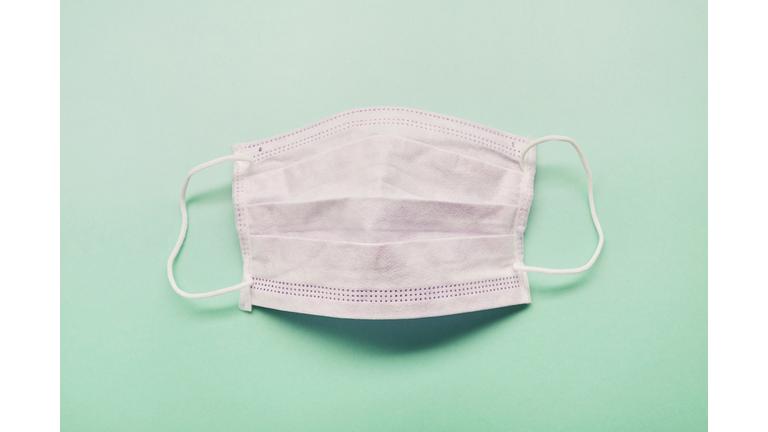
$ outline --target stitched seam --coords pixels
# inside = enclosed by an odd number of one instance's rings
[[[236,199],[237,206],[236,211],[237,228],[240,235],[241,249],[242,247],[244,258],[244,271],[247,271],[247,275],[253,275],[253,268],[251,256],[250,233],[249,227],[244,216],[247,211],[244,207],[243,202],[243,197],[245,185],[243,179],[243,170],[238,170],[234,187],[235,187]]]
[[[524,264],[524,233],[523,224],[527,225],[527,219],[531,208],[533,196],[533,184],[535,168],[535,160],[530,168],[524,171],[525,175],[523,181],[519,198],[514,230],[516,245],[515,251],[516,257],[515,261]],[[534,159],[536,155],[536,149],[533,149],[528,153],[535,152],[531,155]],[[521,168],[523,165],[523,161],[521,161]],[[523,230],[518,232],[519,228]]]
[[[364,108],[350,111],[336,115],[302,128],[273,138],[249,145],[245,148],[249,148],[259,144],[263,144],[281,139],[301,133],[342,117],[363,112],[382,111],[392,111],[409,112],[449,121],[467,126],[502,137],[523,143],[525,140],[521,138],[485,127],[467,122],[454,118],[419,110],[404,108]]]
[[[443,133],[465,139],[510,155],[514,157],[519,157],[520,150],[508,147],[495,141],[469,133],[437,125],[417,121],[409,119],[400,119],[385,118],[381,119],[376,119],[358,120],[347,122],[292,143],[265,152],[258,160],[265,158],[302,145],[331,135],[353,127],[357,127],[380,124],[392,124],[409,126]],[[253,144],[248,148],[253,147],[260,144]],[[458,135],[462,134],[467,136]]]
[[[301,139],[253,156],[255,161],[262,160],[280,153],[329,136],[347,129],[364,126],[382,124],[404,125],[447,134],[471,141],[496,150],[514,157],[519,157],[520,150],[508,147],[495,141],[482,137],[442,126],[417,121],[408,119],[395,119],[388,118],[384,119],[373,119],[349,121]],[[248,145],[244,148],[251,148],[265,145],[276,139],[269,140]]]
[[[285,145],[253,156],[255,162],[266,158],[334,134],[350,128],[355,127],[378,124],[393,124],[411,126],[443,133],[472,141],[518,158],[520,150],[495,141],[466,132],[444,126],[426,123],[410,119],[385,118],[381,119],[365,119],[349,121]],[[240,148],[252,148],[265,145],[303,132],[331,121],[357,112],[379,110],[393,110],[391,109],[370,109],[350,112],[335,116],[310,126],[276,137],[250,144],[241,145]],[[473,127],[514,141],[525,142],[523,139],[503,134],[467,123],[441,116],[413,110],[399,109],[398,110],[418,113]]]
[[[522,261],[522,242],[523,244],[522,234],[518,231],[522,224],[522,215],[524,211],[523,209],[524,203],[527,198],[527,175],[523,179],[523,183],[518,200],[513,231],[515,243],[515,262]],[[520,160],[521,169],[524,169],[524,161]]]
[[[419,301],[464,296],[511,289],[520,287],[518,275],[502,278],[448,285],[407,289],[368,290],[343,289],[303,284],[289,283],[265,279],[255,278],[251,288],[257,290],[279,294],[339,301],[353,302],[382,303],[404,302]]]

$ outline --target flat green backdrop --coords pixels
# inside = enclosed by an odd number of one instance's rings
[[[701,431],[707,428],[707,4],[703,1],[593,1],[441,2],[392,0],[373,2],[62,1],[61,9],[61,422],[63,431],[157,431],[522,430]],[[455,116],[524,136],[569,135],[581,143],[594,173],[596,206],[607,237],[602,255],[590,272],[573,276],[530,275],[533,304],[445,317],[396,321],[341,320],[255,308],[251,314],[237,310],[237,293],[194,302],[175,295],[166,279],[165,264],[181,225],[177,198],[185,173],[195,165],[230,153],[230,145],[280,134],[348,109],[393,104]],[[526,237],[526,264],[556,268],[580,266],[590,258],[597,238],[589,216],[584,172],[568,143],[540,145],[534,202]],[[231,165],[224,164],[196,175],[189,189],[190,232],[175,268],[180,286],[198,293],[240,282],[242,267],[231,201]]]

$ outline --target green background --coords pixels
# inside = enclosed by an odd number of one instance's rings
[[[64,431],[361,430],[535,430],[695,431],[707,428],[707,4],[703,1],[603,1],[431,2],[421,1],[337,2],[64,1],[61,6],[61,422]],[[592,270],[577,276],[530,275],[533,304],[445,317],[396,321],[341,320],[255,308],[251,314],[237,310],[237,293],[194,302],[175,295],[166,279],[165,264],[180,229],[178,196],[184,175],[195,165],[230,153],[230,145],[280,134],[351,108],[394,104],[451,115],[524,136],[569,135],[581,143],[594,174],[596,206],[607,237],[603,253]],[[526,264],[556,268],[581,266],[590,257],[597,240],[588,212],[585,177],[575,152],[565,142],[540,145],[534,202],[526,238]],[[231,164],[222,164],[196,175],[189,188],[190,232],[175,267],[179,285],[199,293],[240,282],[242,267],[231,201]]]

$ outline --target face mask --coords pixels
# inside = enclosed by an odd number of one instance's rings
[[[603,244],[603,234],[595,212],[590,169],[579,146],[568,137],[548,136],[534,141],[453,117],[406,108],[378,107],[345,112],[277,137],[233,146],[233,155],[216,159],[190,170],[181,191],[182,228],[179,238],[167,264],[168,278],[175,292],[193,300],[240,290],[239,308],[250,312],[252,305],[308,314],[361,319],[399,319],[447,315],[531,302],[527,272],[570,274],[586,271],[596,261]],[[595,253],[586,265],[573,269],[550,269],[526,266],[523,259],[523,237],[532,200],[537,145],[555,139],[573,144],[587,173],[589,205],[599,239]],[[204,168],[234,160],[233,202],[243,261],[243,283],[203,294],[186,294],[175,283],[172,266],[187,233],[185,193],[190,177]]]

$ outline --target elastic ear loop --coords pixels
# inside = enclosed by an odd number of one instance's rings
[[[544,142],[551,141],[562,141],[570,143],[576,150],[580,158],[587,175],[588,195],[590,208],[593,222],[599,237],[599,241],[596,249],[592,257],[587,264],[578,268],[568,269],[552,269],[537,267],[527,266],[522,263],[514,263],[513,267],[515,271],[533,272],[549,274],[574,274],[583,272],[592,266],[600,254],[604,240],[603,232],[596,213],[593,195],[592,174],[584,155],[581,149],[575,141],[568,137],[552,135],[541,138],[533,141],[522,151],[520,159],[523,164],[525,173],[527,170],[527,166],[524,162],[524,158],[527,152],[532,148]]]
[[[180,235],[167,263],[167,272],[170,283],[174,290],[180,295],[186,298],[197,299],[216,296],[239,290],[250,286],[251,282],[247,281],[233,286],[209,292],[196,294],[187,293],[179,288],[175,281],[173,273],[173,264],[185,239],[188,225],[188,219],[185,194],[191,176],[196,173],[211,166],[230,161],[240,161],[249,163],[248,170],[252,166],[253,160],[246,156],[224,156],[200,165],[192,169],[186,176],[181,192],[180,203],[182,218],[182,222]]]

